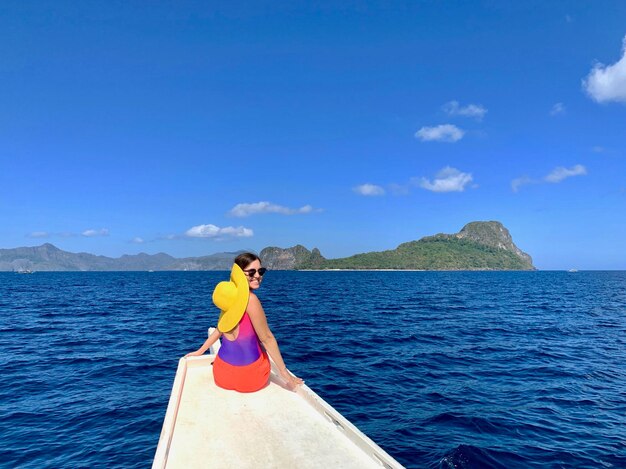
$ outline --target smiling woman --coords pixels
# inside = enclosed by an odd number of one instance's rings
[[[223,335],[224,339],[213,365],[213,374],[216,385],[222,388],[242,392],[252,392],[260,390],[268,384],[270,375],[270,365],[268,354],[277,366],[289,389],[294,389],[304,381],[292,375],[286,368],[276,340],[270,329],[263,309],[257,296],[251,291],[259,288],[267,269],[261,266],[260,258],[253,253],[244,253],[237,256],[231,272],[230,281],[220,282],[214,290],[213,301],[221,311],[217,328],[197,351],[185,355],[194,356],[202,355]]]

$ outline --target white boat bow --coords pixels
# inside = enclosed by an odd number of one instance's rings
[[[288,390],[273,365],[269,386],[253,393],[240,393],[219,388],[215,385],[212,374],[212,363],[219,347],[219,341],[208,355],[180,359],[153,464],[153,469],[228,467],[237,468],[352,468],[356,469],[377,468],[403,468],[399,463],[309,388],[305,385],[299,386],[296,392]]]

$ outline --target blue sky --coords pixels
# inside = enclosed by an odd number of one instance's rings
[[[440,232],[454,233],[473,220],[498,220],[508,227],[517,245],[532,256],[538,269],[626,269],[626,57],[626,3],[622,1],[574,2],[421,1],[411,2],[120,2],[4,1],[0,6],[0,248],[53,243],[61,249],[107,255],[165,252],[181,258],[242,249],[259,250],[268,245],[318,247],[326,257],[340,257],[366,251],[392,249],[400,243]]]

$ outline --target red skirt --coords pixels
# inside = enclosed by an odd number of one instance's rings
[[[245,393],[258,391],[267,385],[269,380],[271,366],[267,354],[263,351],[258,359],[254,362],[248,365],[242,366],[234,366],[222,360],[218,355],[214,361],[213,366],[213,373],[215,384],[221,388]]]

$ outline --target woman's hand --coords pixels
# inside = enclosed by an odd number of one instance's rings
[[[295,390],[297,386],[304,384],[304,380],[291,374],[288,370],[284,369],[286,370],[280,372],[280,374],[287,386],[290,390]]]
[[[199,350],[195,350],[197,351],[191,352],[189,353],[184,356],[184,358],[187,358],[193,356],[199,356],[203,355],[203,352]]]

